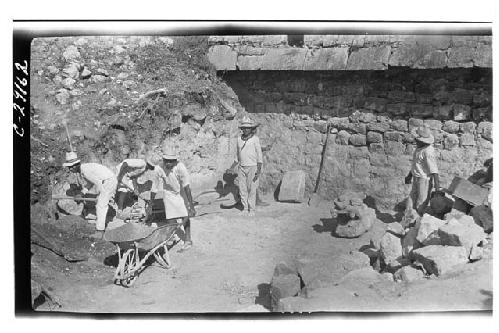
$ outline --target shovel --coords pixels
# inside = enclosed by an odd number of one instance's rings
[[[326,154],[328,141],[330,133],[330,124],[328,124],[327,127],[327,131],[325,141],[323,145],[322,153],[320,163],[319,169],[313,194],[309,197],[308,201],[308,205],[310,206],[317,207],[318,205],[321,201],[321,199],[317,192],[318,192],[319,187],[324,163],[325,156]]]

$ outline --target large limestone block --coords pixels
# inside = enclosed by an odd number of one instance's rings
[[[402,66],[422,69],[431,68],[444,68],[447,63],[447,59],[446,50],[449,46],[451,42],[451,38],[448,36],[416,36],[405,39],[402,45],[392,51],[390,59],[389,65],[394,66]]]
[[[464,215],[459,219],[452,219],[445,225],[439,228],[438,232],[442,245],[461,246],[465,248],[470,252],[474,246],[477,246],[480,242],[486,238],[486,235],[481,227],[477,225],[472,217],[468,215]]]
[[[301,289],[299,276],[295,274],[287,274],[285,275],[273,276],[271,283],[271,294],[272,308],[275,309],[279,302],[279,300],[283,298],[296,296],[300,291]]]
[[[211,63],[215,66],[216,70],[236,70],[237,53],[230,47],[226,45],[216,45],[209,48],[208,54],[208,58]]]
[[[472,183],[469,181],[460,177],[455,177],[449,187],[448,190],[452,195],[461,199],[465,201],[469,204],[473,206],[477,206],[483,204],[487,200],[489,192],[488,189],[484,188]]]
[[[403,252],[400,238],[396,236],[389,232],[386,232],[382,238],[380,242],[380,254],[381,258],[387,267],[391,269],[396,269],[401,267],[401,261]]]
[[[425,246],[428,245],[441,245],[440,241],[438,231],[440,227],[445,226],[446,222],[433,216],[428,214],[424,214],[422,218],[417,222],[416,227],[418,231],[417,232],[416,240]]]
[[[304,199],[305,185],[306,173],[300,169],[296,171],[289,171],[284,174],[280,187],[278,198],[279,202],[280,201],[302,202]]]
[[[424,273],[422,271],[411,266],[404,266],[394,273],[394,278],[396,281],[409,282],[421,279],[424,277]]]
[[[473,60],[474,66],[478,67],[482,67],[491,68],[492,66],[492,47],[491,45],[483,44],[478,44],[473,55]]]
[[[348,59],[347,66],[347,70],[386,70],[389,62],[389,56],[391,52],[391,46],[379,46],[381,47],[361,48],[356,51],[351,53]]]
[[[461,46],[457,47],[451,47],[449,51],[448,62],[448,68],[457,68],[459,67],[464,68],[468,68],[473,66],[473,61],[474,57],[475,49],[469,46]]]
[[[455,266],[467,263],[469,253],[464,247],[454,246],[431,245],[425,247],[413,250],[412,257],[417,262],[421,263],[428,274],[433,274],[437,276],[444,274],[452,270]]]
[[[474,219],[475,223],[482,227],[485,232],[490,234],[493,230],[493,215],[492,210],[490,207],[483,205],[479,205],[481,206],[476,206],[472,208],[470,212]]]
[[[263,57],[262,62],[262,70],[304,70],[304,63],[307,52],[307,49],[299,48],[270,48]],[[241,71],[244,69],[240,67]]]
[[[308,51],[306,56],[304,66],[304,70],[344,70],[347,65],[348,54],[348,50],[347,46],[342,48],[313,49],[311,49]]]

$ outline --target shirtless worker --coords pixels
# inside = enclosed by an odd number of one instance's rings
[[[413,158],[411,170],[405,179],[405,183],[408,184],[413,183],[409,197],[407,201],[406,210],[415,209],[419,215],[422,215],[431,198],[430,194],[433,186],[435,191],[440,191],[439,175],[433,142],[434,144],[434,138],[429,128],[425,127],[421,127],[417,129],[417,135],[416,140],[417,146],[413,154]]]
[[[188,171],[184,164],[180,162],[176,153],[165,143],[162,148],[162,163],[154,168],[155,173],[158,178],[158,187],[151,190],[151,198],[155,198],[157,192],[161,192],[165,209],[165,216],[167,220],[181,219],[185,232],[184,244],[180,251],[181,252],[188,250],[193,244],[191,237],[190,218],[196,215],[190,188],[190,176]]]
[[[235,168],[239,165],[238,170],[238,185],[241,202],[243,206],[243,212],[251,216],[255,216],[256,198],[256,194],[262,169],[263,160],[262,155],[262,151],[259,138],[255,135],[258,125],[248,117],[244,117],[239,126],[242,131],[242,135],[238,138],[237,145],[237,154],[234,162],[227,172],[235,172]]]
[[[108,210],[109,201],[113,198],[117,187],[117,179],[115,174],[110,169],[103,165],[96,163],[81,163],[75,152],[71,151],[66,153],[66,162],[62,164],[64,167],[68,167],[71,173],[76,173],[78,185],[80,185],[82,194],[86,194],[92,186],[97,190],[98,194],[96,208],[97,217],[96,226],[97,231],[96,236],[102,238],[106,225],[106,217]]]

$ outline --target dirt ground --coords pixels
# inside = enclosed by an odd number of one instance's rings
[[[329,224],[329,206],[325,203],[316,208],[302,204],[280,203],[267,199],[272,205],[258,209],[256,217],[248,217],[236,210],[217,210],[216,206],[210,207],[217,212],[192,219],[193,248],[180,254],[176,245],[170,252],[174,267],[168,270],[155,266],[148,266],[141,274],[133,287],[127,288],[113,284],[114,264],[114,247],[104,241],[98,241],[90,245],[93,251],[89,260],[71,263],[43,248],[34,246],[34,256],[47,275],[42,283],[58,298],[62,306],[54,311],[93,313],[145,313],[266,312],[270,311],[269,285],[275,265],[281,261],[290,261],[296,256],[327,259],[342,254],[359,251],[362,246],[368,244],[374,233],[384,228],[383,222],[377,223],[371,231],[356,239],[333,238]],[[322,297],[312,296],[311,311],[433,311],[456,310],[484,310],[492,308],[492,259],[485,259],[469,264],[443,276],[406,283],[387,281],[378,283],[349,282],[341,288],[319,289],[314,292]],[[51,310],[46,302],[36,309],[40,311]]]

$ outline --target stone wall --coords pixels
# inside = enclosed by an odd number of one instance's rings
[[[491,36],[414,35],[304,35],[304,42],[302,47],[290,46],[286,35],[272,35],[270,36],[211,36],[209,41],[212,45],[208,54],[209,59],[215,66],[217,70],[373,70],[385,70],[391,67],[406,67],[418,69],[445,68],[466,68],[475,67],[492,68],[492,55]]]
[[[310,193],[314,187],[321,158],[322,146],[329,124],[331,129],[320,189],[320,194],[326,198],[336,197],[346,189],[364,191],[376,200],[379,208],[391,208],[406,197],[410,189],[409,185],[404,185],[404,176],[408,173],[415,144],[412,134],[419,125],[428,125],[434,133],[443,186],[448,186],[454,176],[467,177],[479,168],[492,151],[492,74],[490,69],[470,68],[453,69],[407,70],[389,68],[384,71],[237,71],[221,74],[222,78],[234,89],[242,105],[261,125],[259,132],[265,151],[265,174],[262,182],[264,190],[271,191],[276,188],[284,172],[301,169],[307,172],[306,189]]]

